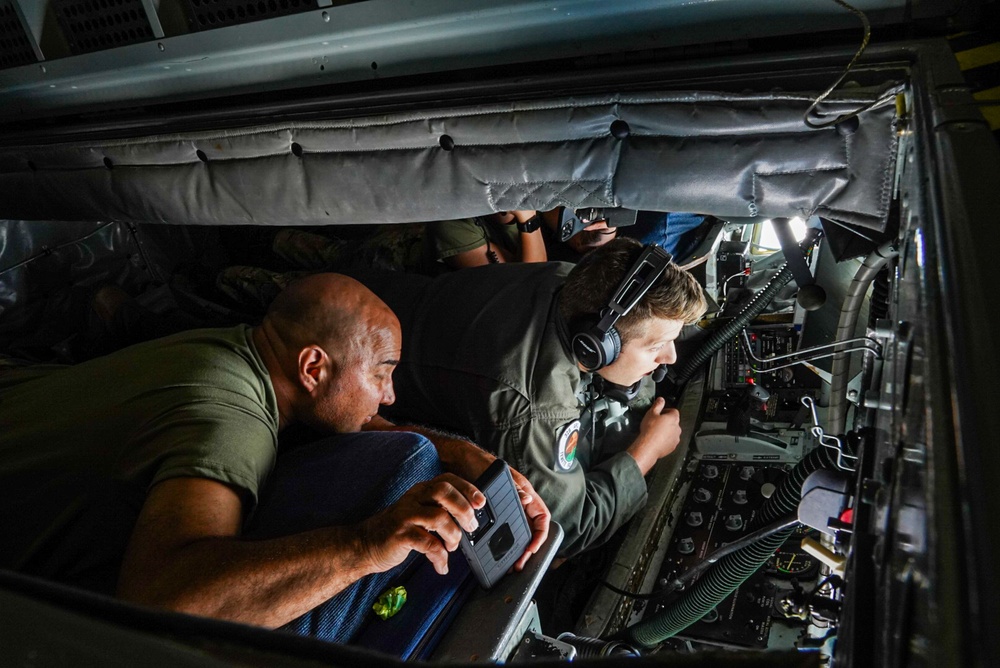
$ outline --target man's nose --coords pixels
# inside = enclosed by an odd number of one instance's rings
[[[384,384],[380,405],[390,405],[394,403],[395,399],[393,383],[392,383],[391,379]]]
[[[677,357],[676,353],[676,349],[673,342],[670,342],[661,349],[660,353],[656,358],[657,363],[671,365],[676,362]]]

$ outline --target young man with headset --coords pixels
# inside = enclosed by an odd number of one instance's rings
[[[701,287],[689,273],[676,267],[662,249],[622,237],[595,250],[575,265],[557,263],[488,265],[434,278],[380,274],[359,277],[397,313],[402,325],[404,348],[394,377],[397,401],[385,414],[414,419],[459,432],[503,458],[527,476],[566,533],[560,555],[567,557],[604,542],[643,506],[646,496],[644,476],[658,459],[671,453],[680,440],[679,414],[658,398],[642,418],[638,435],[627,450],[606,456],[592,440],[588,410],[596,394],[626,395],[648,375],[677,359],[673,342],[685,324],[697,321],[706,309]]]

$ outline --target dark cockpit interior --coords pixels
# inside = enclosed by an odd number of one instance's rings
[[[604,453],[626,449],[654,396],[681,410],[681,443],[648,473],[644,508],[596,549],[562,560],[559,529],[527,566],[485,590],[470,576],[441,582],[425,572],[408,583],[408,614],[370,622],[349,646],[140,607],[7,570],[0,570],[0,651],[16,665],[133,665],[144,657],[175,665],[331,665],[415,661],[448,664],[634,660],[692,665],[851,666],[996,665],[999,584],[994,567],[998,417],[989,392],[996,379],[993,224],[1000,206],[1000,152],[987,118],[996,107],[973,94],[945,37],[995,20],[996,3],[752,3],[501,3],[471,9],[462,3],[191,0],[0,0],[0,359],[72,365],[174,330],[258,322],[275,294],[296,275],[370,267],[435,276],[458,270],[428,256],[428,227],[435,222],[523,210],[550,212],[550,259],[580,259],[560,245],[559,232],[610,219],[617,234],[660,244],[703,286],[708,312],[677,339],[678,360],[626,396],[608,393],[585,406]],[[99,294],[149,315],[126,325],[102,316]]]

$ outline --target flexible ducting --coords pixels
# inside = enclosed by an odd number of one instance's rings
[[[843,302],[834,341],[844,341],[853,338],[861,308],[869,287],[876,276],[888,262],[899,255],[893,242],[887,242],[868,255],[856,273]],[[826,432],[835,435],[839,435],[845,432],[848,374],[849,376],[850,361],[847,353],[838,353],[832,358],[830,400]]]
[[[641,647],[650,648],[682,631],[706,615],[760,568],[788,538],[796,528],[792,527],[754,543],[723,558],[688,590],[661,611],[624,630],[619,636],[626,641]],[[818,447],[789,472],[770,499],[765,502],[748,529],[753,531],[797,510],[801,497],[802,484],[809,475],[819,469],[837,469],[837,453],[828,447]]]

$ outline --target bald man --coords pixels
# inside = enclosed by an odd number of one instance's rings
[[[315,274],[293,283],[275,299],[259,327],[195,330],[138,345],[71,367],[34,367],[0,374],[0,533],[3,537],[0,566],[119,596],[133,602],[222,619],[292,630],[346,642],[361,624],[373,598],[412,555],[423,554],[440,574],[448,571],[448,554],[457,548],[461,527],[475,529],[474,513],[486,500],[471,483],[494,458],[468,443],[429,432],[420,437],[377,417],[378,408],[394,401],[391,376],[401,353],[400,324],[390,309],[358,281],[336,274]],[[550,515],[523,475],[514,473],[535,535],[517,568],[545,541]],[[295,423],[343,435],[277,456],[278,432]],[[357,434],[360,429],[397,431],[391,434]]]

